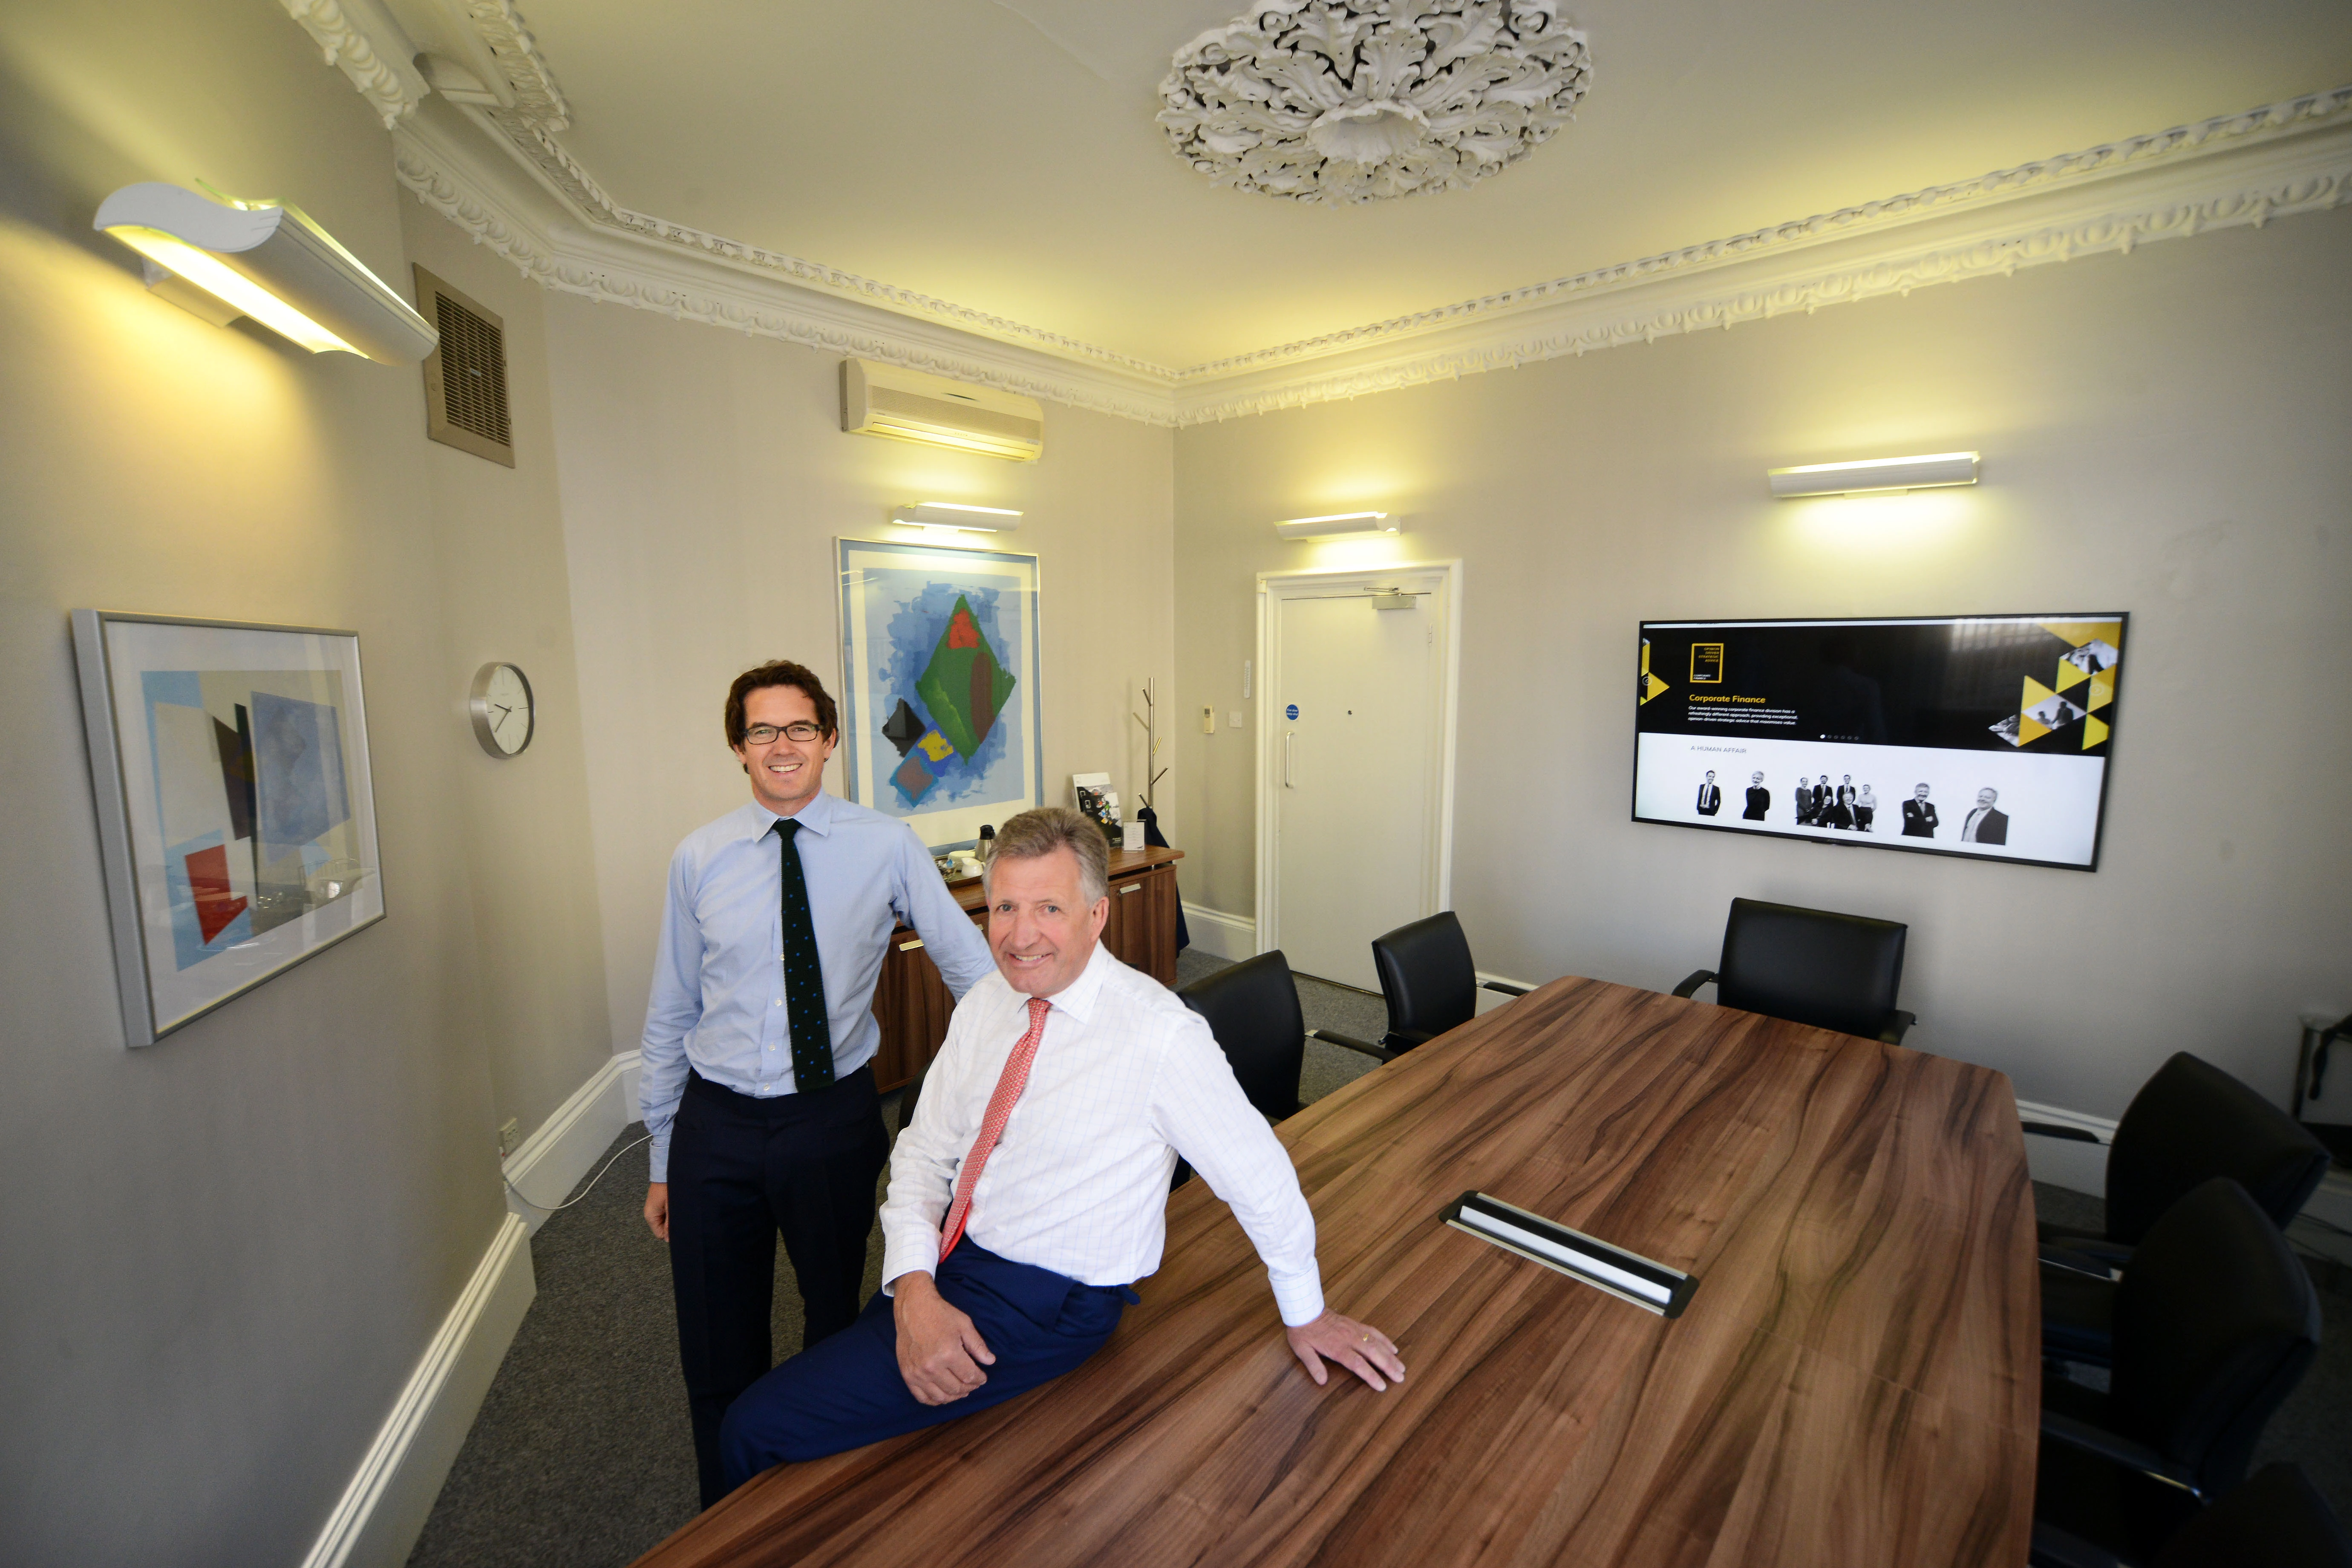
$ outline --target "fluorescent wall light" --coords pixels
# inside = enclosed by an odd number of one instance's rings
[[[1290,540],[1337,537],[1374,533],[1396,533],[1399,530],[1399,521],[1384,512],[1364,511],[1297,519],[1277,522],[1275,526],[1278,537]]]
[[[436,329],[299,208],[278,203],[221,204],[169,184],[147,183],[119,188],[101,204],[93,225],[141,254],[149,264],[151,289],[217,325],[244,314],[314,353],[342,350],[389,364],[418,365],[438,342]]]
[[[1822,495],[1852,495],[1977,484],[1979,453],[1969,451],[1812,465],[1769,469],[1767,475],[1772,495],[1777,499]]]
[[[900,506],[892,511],[891,521],[903,525],[952,531],[1007,531],[1017,528],[1024,514],[1019,510],[940,502],[920,502]]]

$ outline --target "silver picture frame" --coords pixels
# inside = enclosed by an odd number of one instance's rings
[[[71,619],[126,1045],[149,1047],[383,919],[385,911],[356,631],[77,608]]]

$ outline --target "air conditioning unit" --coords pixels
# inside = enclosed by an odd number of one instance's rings
[[[1020,395],[879,363],[849,358],[842,365],[842,423],[844,431],[940,446],[1018,461],[1036,461],[1043,450],[1043,409],[1037,402]]]

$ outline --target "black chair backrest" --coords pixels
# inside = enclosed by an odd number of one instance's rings
[[[2153,1561],[2158,1568],[2352,1568],[2352,1539],[2299,1467],[2284,1462],[2270,1465],[2190,1521],[2167,1542]]]
[[[2117,1126],[2107,1158],[2105,1184],[2107,1238],[2134,1246],[2184,1194],[2215,1175],[2234,1178],[2281,1228],[2292,1220],[2326,1174],[2331,1158],[2325,1145],[2302,1125],[2234,1077],[2186,1052],[2174,1055],[2137,1093]]]
[[[1897,922],[1736,898],[1731,904],[1717,975],[1717,1001],[1724,1005],[1852,1035],[1876,1038],[1897,1005],[1907,926]]]
[[[1176,994],[1181,1001],[1207,1022],[1251,1104],[1272,1120],[1282,1120],[1297,1112],[1305,1043],[1305,1026],[1297,990],[1284,954],[1276,950],[1226,967],[1189,984]]]
[[[1476,1010],[1477,981],[1470,949],[1455,914],[1448,910],[1391,931],[1371,942],[1375,966],[1389,1014],[1388,1033],[1413,1044],[1469,1021]]]
[[[2237,1183],[2219,1176],[2196,1187],[2151,1227],[2123,1269],[2113,1306],[2114,1358],[2109,1409],[2116,1430],[2187,1468],[2209,1497],[2237,1483],[2269,1416],[2294,1388],[2315,1354],[2322,1323],[2318,1299],[2308,1275],[2275,1226]]]

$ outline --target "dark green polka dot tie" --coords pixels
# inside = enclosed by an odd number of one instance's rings
[[[804,1091],[824,1088],[835,1082],[835,1070],[823,976],[803,868],[794,841],[801,824],[787,817],[775,824],[781,845],[781,948],[796,1090]]]

